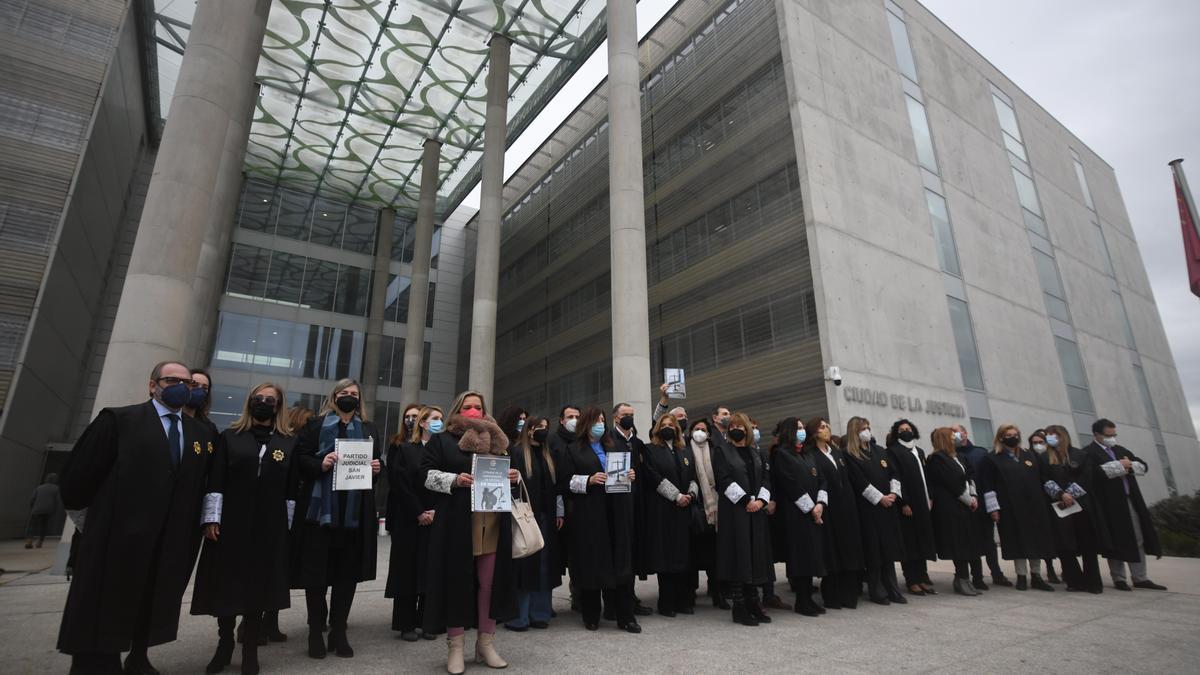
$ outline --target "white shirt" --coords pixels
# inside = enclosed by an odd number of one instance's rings
[[[931,504],[931,500],[930,500],[922,461],[919,449],[915,445],[909,450],[916,460],[916,461],[922,481],[924,493],[926,497],[927,503]]]
[[[160,419],[165,436],[169,439],[170,429],[172,422],[168,416],[175,415],[177,419],[176,423],[179,434],[179,446],[174,449],[176,452],[176,459],[181,459],[184,445],[182,420],[183,414],[181,410],[179,411],[172,410],[156,399],[151,399]]]
[[[837,470],[837,464],[836,460],[832,456],[831,451],[827,448],[825,449],[821,449],[821,452],[834,468]],[[820,449],[819,445],[817,449]]]

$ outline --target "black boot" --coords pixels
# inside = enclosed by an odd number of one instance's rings
[[[867,581],[868,597],[871,602],[882,605],[890,605],[891,603],[886,590],[883,585],[881,578],[881,572],[880,568],[872,566],[867,569]]]
[[[206,667],[205,672],[210,675],[221,672],[231,663],[231,659],[234,649],[234,627],[235,617],[218,617],[218,631],[219,639],[217,648],[212,658]]]
[[[354,656],[354,652],[348,642],[345,628],[335,628],[331,627],[329,635],[328,650],[334,652],[338,657],[349,658]]]
[[[1053,592],[1055,589],[1050,585],[1038,574],[1033,574],[1031,577],[1031,587],[1038,590]]]
[[[244,639],[242,644],[241,665],[241,675],[257,675],[259,671],[259,665],[257,656],[261,626],[261,613],[255,613],[247,617],[243,617]]]
[[[1025,591],[1028,589],[1027,576],[1018,574],[1015,586],[1015,590],[1021,591]]]
[[[279,610],[270,610],[263,613],[262,628],[261,633],[267,638],[269,642],[283,642],[287,641],[287,635],[281,632],[278,621],[279,617]]]
[[[881,572],[881,579],[889,600],[893,603],[898,604],[907,604],[907,600],[899,589],[894,564],[889,562],[883,565]]]
[[[728,592],[724,594],[729,600],[733,622],[739,624],[746,626],[759,626],[759,621],[750,611],[743,596],[740,588],[731,588]]]
[[[245,634],[245,619],[244,616],[242,620],[238,625],[236,631],[236,641],[240,644],[244,644]],[[264,646],[268,644],[268,638],[266,634],[260,632],[258,639],[258,643],[260,646]]]
[[[311,658],[318,659],[325,659],[327,652],[324,640],[323,631],[321,626],[309,626],[308,646],[308,654]]]
[[[773,620],[766,614],[759,598],[757,588],[750,587],[744,591],[746,606],[751,615],[757,620],[759,624],[769,624]]]

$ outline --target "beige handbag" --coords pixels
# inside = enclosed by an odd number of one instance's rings
[[[538,524],[534,515],[528,491],[522,477],[517,481],[520,488],[519,498],[513,500],[511,513],[512,521],[511,537],[512,541],[512,559],[520,559],[528,557],[540,551],[544,546],[544,540]]]

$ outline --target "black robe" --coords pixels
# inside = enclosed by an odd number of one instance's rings
[[[895,465],[902,488],[902,493],[894,508],[901,509],[907,505],[911,510],[912,516],[905,516],[901,510],[899,519],[906,560],[936,560],[936,547],[929,503],[926,498],[926,484],[928,477],[922,482],[922,474],[927,456],[924,450],[915,446],[920,458],[914,457],[911,450],[896,443],[888,447],[887,453]]]
[[[1082,449],[1071,447],[1067,449],[1067,464],[1051,463],[1049,451],[1039,457],[1041,478],[1044,490],[1047,490],[1048,505],[1055,548],[1060,556],[1093,555],[1105,553],[1111,549],[1111,539],[1100,507],[1091,493],[1093,475],[1092,460]],[[1051,494],[1068,490],[1073,484],[1083,489],[1085,494],[1073,497],[1084,511],[1062,518],[1058,517],[1054,504],[1060,501]]]
[[[763,584],[770,580],[773,568],[767,507],[750,514],[745,508],[750,501],[759,497],[767,483],[766,468],[758,451],[751,446],[737,447],[728,442],[712,446],[712,458],[718,499],[717,550],[717,567],[715,577],[723,581],[750,584]],[[730,496],[737,496],[736,503]]]
[[[558,493],[556,477],[558,468],[556,463],[553,476],[540,447],[531,447],[530,457],[532,472],[527,469],[523,452],[519,446],[509,446],[513,456],[513,465],[521,474],[528,491],[534,515],[543,536],[544,546],[539,552],[525,558],[513,561],[516,577],[516,587],[522,591],[546,591],[561,586],[560,542],[556,525]],[[547,580],[543,583],[539,569],[544,558],[548,563]]]
[[[818,447],[814,453],[816,466],[824,478],[828,495],[828,506],[823,515],[823,549],[827,574],[864,569],[864,561],[856,493],[851,484],[845,456],[839,449],[829,445],[830,456],[826,457]]]
[[[260,461],[259,453],[261,445],[250,431],[239,432],[229,428],[220,435],[209,473],[208,493],[223,494],[218,541],[205,540],[198,567],[190,612],[194,615],[230,616],[290,607],[289,581],[288,500],[295,502],[299,471],[293,455],[297,437],[271,433]]]
[[[789,579],[826,575],[823,526],[814,521],[811,510],[818,503],[828,505],[827,481],[817,466],[817,462],[826,460],[814,456],[812,452],[800,452],[793,448],[780,447],[773,454],[772,475],[773,498],[777,505],[774,518],[779,521],[782,534],[782,555]],[[801,509],[801,500],[808,513]]]
[[[636,481],[632,487],[634,528],[632,560],[635,574],[642,579],[655,572],[649,565],[647,551],[650,544],[647,539],[646,515],[647,503],[655,487]],[[642,471],[645,455],[646,447],[642,440],[638,438],[636,429],[632,430],[632,434],[628,440],[622,436],[620,430],[614,427],[609,429],[608,432],[612,440],[614,452],[631,452],[631,465],[637,474]]]
[[[977,483],[977,492],[982,495],[984,508],[988,507],[989,493],[994,493],[1000,509],[998,526],[1002,557],[1006,560],[1029,559],[1043,559],[1055,555],[1050,526],[1050,514],[1046,507],[1037,455],[1031,451],[1023,449],[1015,460],[1006,452],[989,454],[981,461]]]
[[[301,480],[291,537],[291,564],[292,588],[323,588],[332,585],[335,580],[327,566],[331,548],[338,547],[345,551],[345,559],[357,561],[357,569],[344,569],[341,573],[358,582],[376,579],[378,525],[374,489],[360,491],[357,528],[347,529],[324,526],[308,521],[306,516],[314,484],[323,479],[322,458],[317,456],[320,448],[320,432],[324,417],[316,416],[298,433],[294,459],[298,464]],[[373,457],[379,459],[382,438],[374,424],[363,421],[362,437],[374,439]],[[339,426],[339,437],[345,437],[345,427]]]
[[[148,646],[176,640],[181,602],[201,544],[200,512],[209,463],[216,446],[206,427],[181,414],[183,450],[178,467],[172,465],[165,431],[152,401],[124,407],[103,409],[80,436],[60,473],[60,496],[67,510],[87,509],[81,541],[75,555],[74,576],[67,597],[56,648],[69,654],[122,652],[129,649],[139,614],[149,608]]]
[[[695,481],[695,469],[694,460],[689,447],[676,448],[656,444],[646,445],[642,469],[638,476],[645,495],[644,513],[645,551],[645,563],[653,573],[677,573],[690,570],[691,511],[693,506],[681,507],[668,496],[682,494],[692,494],[694,500],[699,498],[699,489]]]
[[[553,536],[558,554],[553,562],[556,566],[553,570],[560,576],[566,573],[568,565],[569,548],[569,533],[572,520],[571,514],[572,502],[563,494],[561,478],[558,478],[556,488],[557,494],[564,497],[564,523],[562,528],[557,530]],[[549,434],[547,440],[557,468],[561,467],[566,460],[568,449],[575,441],[575,435],[558,424],[553,433]],[[557,471],[556,475],[561,477],[561,471]]]
[[[450,493],[436,493],[435,514],[429,537],[423,628],[426,633],[440,634],[450,627],[474,628],[478,626],[476,575],[473,542],[473,517],[470,487],[452,487]],[[499,622],[508,621],[517,615],[516,588],[512,557],[512,517],[500,512],[497,516],[498,536],[489,617]],[[455,474],[471,473],[473,454],[460,448],[459,443],[465,433],[446,431],[432,436],[423,453],[420,466],[423,484],[427,484],[428,472],[437,471]]]
[[[586,493],[577,493],[569,489],[574,476],[589,476],[606,470],[588,443],[576,442],[568,447],[557,470],[560,492],[564,495],[571,524],[567,539],[570,564],[570,577],[576,590],[595,590],[633,583],[633,553],[635,530],[633,493],[606,493],[604,485],[586,484]]]
[[[933,503],[931,514],[932,528],[935,536],[937,556],[941,559],[959,561],[978,559],[978,550],[975,541],[974,513],[970,510],[969,501],[964,503],[963,496],[971,496],[969,489],[970,481],[967,463],[943,453],[934,453],[925,462],[925,473]],[[977,498],[977,510],[983,508],[982,501]]]
[[[888,460],[886,450],[873,443],[864,451],[862,460],[847,452],[845,457],[851,485],[857,497],[860,525],[865,565],[870,566],[881,566],[903,560],[904,550],[899,521],[899,499],[890,507],[884,507],[882,503],[872,504],[865,494],[871,486],[884,496],[892,492],[892,480],[898,480],[895,465]]]
[[[716,530],[715,525],[708,525],[704,509],[703,490],[701,490],[696,497],[693,508],[698,508],[705,523],[704,527],[698,531],[693,531],[689,544],[692,571],[702,571],[712,571],[715,579],[716,541]],[[695,463],[698,452],[689,433],[686,443],[688,450],[692,455],[695,478],[698,484],[703,479],[700,475],[699,468]],[[713,445],[709,444],[704,451],[711,468],[711,457]],[[718,492],[715,496],[718,500],[722,497]],[[715,483],[715,472],[713,477]]]
[[[1138,517],[1143,539],[1143,549],[1146,555],[1162,556],[1162,550],[1155,528],[1135,475],[1131,472],[1126,475],[1129,486],[1129,492],[1127,497],[1121,478],[1109,478],[1101,467],[1112,460],[1104,448],[1094,441],[1083,450],[1092,462],[1092,495],[1100,507],[1110,535],[1112,548],[1105,556],[1112,559],[1134,562],[1140,560],[1132,517],[1128,508],[1131,503]],[[1123,446],[1117,445],[1112,450],[1117,459],[1124,458],[1150,466]]]
[[[425,445],[419,443],[406,442],[388,447],[386,472],[389,486],[387,512],[387,527],[390,539],[389,567],[384,596],[390,598],[419,594],[424,591],[425,565],[428,554],[428,544],[431,525],[423,526],[418,523],[418,518],[425,510],[434,510],[437,496],[424,488],[424,472],[419,468]]]

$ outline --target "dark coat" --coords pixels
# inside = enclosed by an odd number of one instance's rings
[[[1065,556],[1102,554],[1112,550],[1111,538],[1100,506],[1090,492],[1094,477],[1091,457],[1080,448],[1070,447],[1067,451],[1067,464],[1051,463],[1049,452],[1040,456],[1041,479],[1045,490],[1064,491],[1077,484],[1086,493],[1074,498],[1084,511],[1062,518],[1058,517],[1054,505],[1058,500],[1047,493],[1051,524],[1055,548],[1059,555]]]
[[[387,527],[390,539],[389,567],[384,596],[390,598],[423,593],[431,525],[423,526],[418,523],[418,518],[425,510],[434,510],[438,495],[424,488],[424,475],[420,465],[425,448],[423,444],[408,442],[389,446],[386,467],[388,484]]]
[[[323,526],[307,520],[306,516],[314,485],[319,480],[323,479],[322,458],[318,457],[323,416],[316,416],[298,433],[294,454],[301,478],[291,539],[291,560],[292,588],[326,588],[335,582],[328,565],[331,549],[337,547],[345,552],[345,560],[356,562],[356,569],[342,571],[356,582],[376,579],[378,521],[373,489],[361,491],[358,516],[359,526],[353,530]],[[379,459],[382,437],[372,422],[362,422],[364,438],[374,439],[373,457]],[[345,437],[345,430],[341,427],[338,437]]]
[[[983,461],[990,453],[985,448],[974,445],[956,448],[956,454],[966,469],[969,480],[976,482],[977,491],[978,507],[972,515],[973,526],[972,531],[973,535],[972,540],[975,547],[974,557],[993,554],[995,550],[995,526],[985,508],[981,490],[978,484],[979,467]]]
[[[643,579],[655,572],[649,565],[647,552],[650,545],[647,539],[646,514],[647,504],[655,487],[636,480],[632,487],[634,528],[633,551],[633,567],[636,575]],[[636,427],[627,441],[616,427],[607,430],[612,440],[614,452],[631,452],[631,465],[637,474],[641,472],[645,458],[646,447],[643,441],[638,437]]]
[[[925,462],[925,473],[933,503],[931,515],[932,528],[935,536],[937,556],[945,560],[964,561],[978,558],[975,536],[973,514],[968,504],[962,501],[961,496],[969,493],[969,475],[966,463],[942,453],[934,453]],[[982,504],[977,500],[977,510],[982,510]]]
[[[1043,490],[1038,459],[1033,451],[1023,450],[1015,461],[1007,452],[999,454],[991,453],[981,462],[977,483],[977,492],[982,495],[985,510],[987,509],[988,493],[994,493],[1000,507],[1000,517],[998,523],[1002,557],[1007,560],[1026,559],[1041,559],[1053,556],[1055,552],[1050,527],[1050,514],[1045,505],[1046,498]]]
[[[571,514],[572,502],[563,494],[561,478],[557,480],[556,490],[559,495],[564,497],[564,523],[562,528],[553,533],[558,554],[555,561],[551,561],[554,566],[553,570],[560,576],[566,573],[569,553],[569,535],[572,519]],[[568,449],[575,441],[575,435],[558,424],[553,433],[549,434],[547,440],[557,468],[561,467],[566,460]],[[561,476],[561,472],[556,472],[556,476]]]
[[[714,474],[718,496],[717,555],[716,577],[722,581],[761,584],[768,581],[773,571],[773,565],[767,508],[763,508],[754,513],[747,512],[745,507],[751,500],[756,499],[767,483],[767,471],[760,454],[755,448],[748,446],[740,448],[727,443],[712,446]],[[730,497],[734,483],[743,494],[734,502]]]
[[[817,462],[826,460],[814,456],[814,452],[800,452],[793,448],[780,447],[773,454],[772,475],[773,498],[777,505],[774,518],[780,521],[783,536],[781,542],[783,551],[776,551],[786,564],[787,578],[792,579],[826,575],[823,525],[817,525],[810,510],[818,503],[827,505],[828,497],[826,479],[817,466]],[[804,513],[799,503],[805,495],[812,503],[804,502],[809,511]]]
[[[816,466],[824,478],[828,495],[828,506],[823,515],[824,524],[821,529],[824,539],[823,549],[827,573],[860,570],[865,568],[856,493],[851,483],[846,460],[841,450],[830,445],[830,453],[833,463],[818,448],[815,452]]]
[[[473,517],[471,491],[470,487],[451,487],[449,494],[437,492],[436,515],[430,531],[423,625],[425,632],[440,634],[450,627],[474,628],[478,626],[477,587],[473,541]],[[430,471],[438,471],[454,474],[471,473],[473,454],[507,454],[507,439],[492,420],[471,420],[457,415],[449,419],[446,431],[432,436],[423,453],[420,467],[424,475],[423,484],[430,486]],[[490,618],[500,622],[510,620],[518,614],[512,551],[511,516],[502,513],[496,518],[499,531],[489,612]]]
[[[663,493],[692,494],[693,499],[699,499],[699,489],[695,482],[694,458],[686,445],[681,449],[652,443],[646,447],[642,466],[637,482],[641,484],[645,495],[644,513],[645,551],[645,563],[652,573],[673,573],[687,571],[690,567],[691,514],[693,506],[681,507]]]
[[[168,440],[153,402],[102,410],[80,436],[59,476],[63,505],[70,510],[88,509],[76,558],[56,647],[67,654],[121,652],[129,649],[139,614],[149,607],[149,646],[176,640],[181,602],[201,544],[200,511],[206,484],[206,474],[216,444],[206,428],[185,415],[180,419],[184,445],[179,467],[174,467],[168,451]]]
[[[899,519],[906,560],[936,560],[936,546],[926,484],[928,478],[922,479],[926,458],[925,450],[915,446],[920,458],[914,457],[911,451],[898,443],[888,446],[887,452],[896,466],[898,478],[902,487],[902,493],[895,506],[901,509]],[[912,516],[904,516],[902,510],[905,505],[910,508]]]
[[[904,552],[899,523],[899,507],[898,502],[891,507],[884,507],[882,503],[872,504],[864,494],[869,486],[873,487],[885,496],[892,491],[891,481],[898,478],[895,465],[888,460],[886,451],[873,442],[869,449],[865,450],[863,459],[859,459],[847,452],[845,457],[851,485],[857,497],[859,517],[865,564],[870,567],[893,563],[903,559]]]
[[[589,476],[606,470],[589,444],[577,442],[568,447],[557,472],[560,489],[568,506],[570,529],[567,536],[571,579],[577,590],[594,590],[632,583],[634,574],[633,553],[635,532],[634,515],[634,495],[630,493],[606,493],[604,485],[586,484],[586,492],[578,493],[569,489],[573,476]]]
[[[210,468],[207,492],[223,495],[217,541],[205,540],[198,567],[190,612],[194,615],[230,616],[290,607],[289,581],[288,502],[295,503],[298,481],[298,468],[293,456],[297,438],[273,433],[260,460],[260,444],[251,432],[228,429],[220,435]]]
[[[1111,559],[1135,562],[1141,559],[1138,549],[1129,508],[1131,504],[1137,515],[1143,539],[1143,550],[1146,555],[1162,556],[1162,549],[1155,528],[1135,475],[1131,472],[1124,476],[1129,485],[1129,492],[1127,497],[1120,477],[1109,479],[1101,467],[1112,460],[1104,448],[1094,441],[1083,450],[1092,461],[1092,495],[1100,506],[1111,538],[1112,550],[1105,556]],[[1123,446],[1117,445],[1112,450],[1117,459],[1126,458],[1148,467],[1146,463]]]
[[[703,570],[707,572],[711,571],[715,580],[716,552],[716,531],[715,524],[709,526],[705,512],[705,508],[702,489],[694,502],[693,508],[698,508],[705,519],[705,526],[698,531],[693,531],[689,545],[691,560],[691,569],[695,571]],[[697,460],[697,452],[690,434],[687,435],[686,444],[693,460],[693,467]],[[711,467],[711,453],[714,446],[707,444],[704,452],[709,453],[705,456]],[[703,479],[697,466],[695,471],[697,484]],[[716,497],[719,503],[721,495],[717,492]],[[715,480],[715,472],[713,478]]]
[[[521,474],[529,494],[533,511],[544,541],[544,547],[533,555],[514,561],[517,588],[522,591],[545,591],[561,586],[560,544],[556,522],[558,494],[557,477],[557,463],[553,474],[540,448],[531,448],[530,458],[532,471],[527,469],[522,449],[518,447],[513,450],[513,465]],[[541,579],[540,568],[543,559],[547,560],[548,578],[545,582]]]

